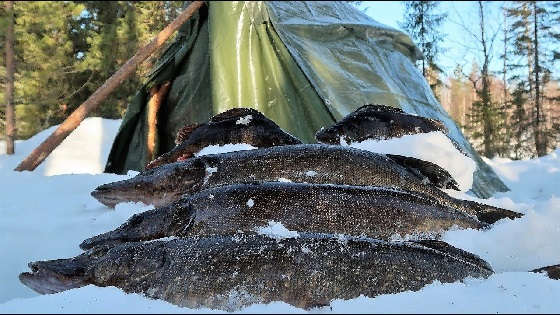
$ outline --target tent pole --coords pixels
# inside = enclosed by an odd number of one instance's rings
[[[148,163],[154,159],[154,155],[156,143],[157,125],[157,116],[162,103],[163,103],[171,86],[171,82],[168,81],[158,86],[155,86],[150,89],[150,100],[148,101],[147,116],[148,127],[147,140],[146,142],[147,146],[146,159],[146,163]]]
[[[27,170],[32,171],[46,159],[49,155],[72,131],[76,129],[86,116],[90,112],[96,108],[113,91],[122,84],[122,82],[132,75],[140,64],[162,46],[164,42],[200,8],[205,3],[202,1],[194,1],[173,21],[166,27],[147,45],[139,49],[135,55],[131,58],[83,103],[69,116],[65,120],[53,133],[36,148],[13,170],[18,171],[22,171]]]

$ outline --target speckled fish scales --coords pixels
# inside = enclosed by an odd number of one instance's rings
[[[249,144],[255,147],[267,147],[302,143],[300,140],[285,132],[275,123],[256,110],[248,108],[234,108],[214,116],[207,123],[189,126],[185,126],[183,130],[179,131],[177,145],[169,152],[163,154],[149,163],[146,167],[147,170],[165,164],[188,159],[205,147],[211,145],[220,145],[244,143]]]
[[[478,217],[481,221],[491,223],[503,218],[517,218],[520,214],[507,210],[453,198],[441,191],[436,186],[448,187],[456,184],[448,173],[435,164],[411,158],[392,155],[388,156],[346,147],[317,144],[289,145],[264,149],[233,152],[192,158],[186,161],[169,164],[143,172],[131,179],[102,185],[92,192],[93,196],[106,205],[113,206],[119,202],[136,201],[162,206],[179,199],[184,195],[190,195],[202,190],[229,184],[270,181],[284,181],[363,186],[375,186],[396,188],[430,195],[443,205],[457,209]]]
[[[320,143],[339,144],[341,139],[347,142],[358,142],[370,139],[381,140],[400,137],[411,134],[426,133],[434,131],[441,131],[447,134],[447,129],[442,122],[437,120],[409,114],[406,113],[400,109],[384,105],[364,105],[345,117],[334,125],[327,128],[322,129],[316,133],[316,138]]]
[[[159,206],[178,199],[185,194],[192,194],[203,189],[236,183],[266,181],[283,181],[304,182],[324,184],[328,183],[366,186],[368,185],[403,188],[410,190],[431,193],[436,189],[431,185],[443,188],[453,188],[457,185],[449,173],[435,164],[416,159],[393,155],[388,156],[367,151],[347,147],[318,144],[302,144],[273,147],[264,149],[240,151],[195,157],[186,161],[163,165],[157,168],[145,171],[130,179],[102,185],[92,192],[93,196],[103,203],[112,207],[119,202],[138,201]]]
[[[273,221],[282,223],[289,230],[323,233],[337,233],[353,235],[364,235],[374,238],[387,240],[395,236],[431,234],[431,237],[452,227],[480,229],[488,225],[463,212],[442,205],[428,195],[414,193],[379,187],[369,187],[317,184],[270,182],[269,183],[228,185],[206,190],[167,206],[135,215],[127,222],[117,229],[86,240],[80,245],[84,250],[97,245],[154,239],[171,236],[218,235],[232,234],[238,231],[251,232]]]
[[[411,290],[415,291],[436,280],[445,283],[454,282],[469,277],[487,277],[492,274],[492,269],[487,263],[476,256],[439,241],[397,242],[386,242],[363,238],[350,237],[342,238],[337,235],[301,233],[297,238],[275,240],[263,235],[249,235],[217,236],[201,238],[181,238],[163,241],[128,243],[114,247],[100,246],[74,258],[30,263],[31,273],[21,273],[20,279],[24,284],[41,293],[51,293],[91,284],[99,286],[116,286],[128,293],[142,293],[153,298],[162,299],[177,305],[193,308],[206,307],[233,311],[254,303],[267,303],[279,300],[304,309],[328,304],[334,299],[351,299],[363,295],[369,297]]]

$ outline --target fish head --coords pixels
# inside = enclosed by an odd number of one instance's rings
[[[52,294],[75,288],[78,288],[90,284],[86,275],[84,259],[82,255],[75,258],[69,259],[62,259],[46,261],[33,262],[28,265],[32,272],[25,272],[20,274],[19,278],[22,283],[33,290],[41,294]]]
[[[185,194],[191,194],[198,191],[203,182],[205,175],[205,164],[195,158],[188,161],[166,164],[156,168],[145,171],[129,179],[105,184],[98,187],[90,194],[96,199],[103,204],[112,208],[121,202],[142,202],[146,204],[151,204],[157,207],[165,205],[178,199]]]
[[[363,119],[360,117],[348,117],[343,120],[329,127],[322,128],[316,133],[315,137],[318,142],[333,145],[345,145],[352,141],[358,141],[362,138],[360,136],[363,131]]]

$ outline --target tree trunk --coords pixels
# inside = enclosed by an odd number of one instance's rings
[[[488,70],[489,64],[489,54],[486,41],[486,36],[484,14],[484,10],[481,1],[478,1],[479,6],[481,41],[483,52],[484,61],[481,73],[482,85],[481,95],[480,96],[482,104],[482,111],[483,137],[484,155],[489,158],[493,158],[495,154],[495,150],[494,149],[496,144],[492,143],[494,140],[494,124],[492,115],[491,100],[489,82],[489,74]]]
[[[6,1],[6,8],[8,19],[8,23],[6,33],[6,69],[7,77],[5,97],[6,103],[6,154],[14,154],[15,148],[14,140],[16,135],[15,126],[14,94],[14,75],[15,69],[14,46],[14,16],[13,7],[14,1]]]
[[[533,40],[534,44],[534,71],[535,93],[535,105],[536,115],[534,132],[536,151],[539,157],[546,155],[547,151],[544,130],[543,126],[544,122],[544,114],[542,111],[542,106],[540,96],[540,68],[538,56],[539,56],[538,37],[538,14],[536,4],[533,0],[532,4],[533,8],[534,28],[534,36]]]
[[[163,30],[147,45],[143,47],[100,87],[83,103],[45,140],[36,148],[16,167],[15,171],[33,170],[48,157],[49,154],[78,126],[88,113],[94,109],[113,91],[125,80],[136,71],[138,65],[163,45],[163,44],[179,27],[191,17],[193,13],[203,5],[204,1],[195,1],[180,15]]]

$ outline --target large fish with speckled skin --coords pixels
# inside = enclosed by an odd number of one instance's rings
[[[539,268],[532,270],[531,271],[531,272],[540,273],[546,273],[549,278],[556,280],[560,280],[560,264],[556,265],[555,265]]]
[[[248,108],[234,108],[219,114],[212,117],[209,122],[202,124],[197,124],[183,127],[178,133],[176,141],[177,146],[169,152],[163,154],[152,161],[146,167],[147,170],[165,164],[188,159],[194,156],[195,153],[210,145],[221,145],[245,143],[259,148],[283,145],[298,144],[302,143],[300,140],[285,132],[275,123],[256,110]]]
[[[310,183],[389,187],[427,194],[442,204],[477,216],[481,221],[491,223],[503,218],[517,218],[520,214],[470,201],[460,200],[451,197],[436,187],[449,188],[456,187],[456,183],[447,172],[435,164],[412,158],[393,155],[384,155],[347,147],[319,144],[282,146],[263,149],[242,151],[196,157],[183,162],[168,164],[139,174],[135,177],[127,180],[102,185],[92,192],[93,196],[105,205],[112,206],[120,202],[135,201],[162,206],[179,199],[184,195],[190,195],[202,190],[229,184],[253,182],[278,181],[306,182]]]
[[[447,129],[443,123],[437,120],[408,114],[398,108],[382,105],[364,105],[348,115],[332,126],[322,129],[316,133],[316,140],[322,143],[337,145],[343,141],[348,143],[353,142],[359,142],[369,139],[382,140],[401,137],[406,135],[439,131],[447,133]]]
[[[422,235],[432,237],[452,227],[478,229],[488,226],[474,217],[455,209],[442,205],[428,195],[377,187],[271,182],[256,184],[237,184],[208,189],[164,207],[137,214],[115,230],[87,239],[79,246],[83,249],[89,249],[95,246],[133,241],[146,241],[164,237],[179,236],[200,236],[233,234],[239,231],[250,233],[270,222],[280,222],[289,230],[323,233],[335,233],[353,235],[364,235],[378,239],[388,240],[395,236]]]
[[[391,294],[409,290],[416,291],[436,280],[445,283],[451,283],[468,277],[485,278],[494,273],[488,263],[476,256],[439,241],[387,242],[365,238],[349,237],[343,238],[330,234],[299,233],[298,237],[276,240],[264,235],[239,234],[231,236],[217,236],[128,243],[112,247],[100,246],[73,258],[29,263],[31,272],[22,273],[19,278],[23,284],[42,294],[58,292],[91,284],[99,286],[115,286],[128,293],[140,293],[152,298],[161,299],[180,306],[195,308],[205,307],[233,311],[252,304],[280,301],[305,309],[327,305],[334,299],[351,299],[360,296],[373,297],[383,294]]]

